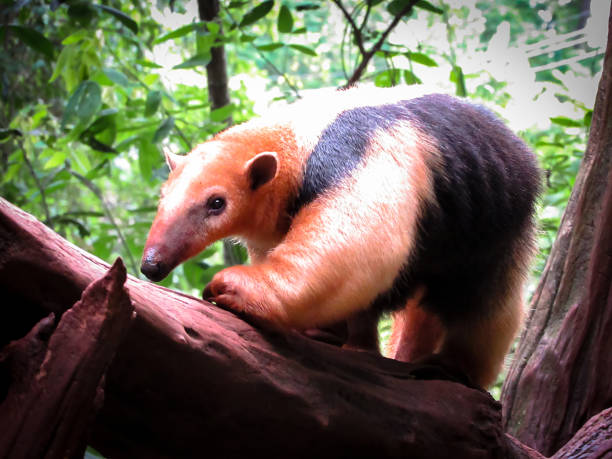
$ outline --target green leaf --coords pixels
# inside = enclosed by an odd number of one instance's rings
[[[294,22],[290,9],[286,5],[282,5],[279,12],[277,23],[277,28],[280,33],[289,33],[292,31]]]
[[[295,8],[298,11],[314,10],[319,9],[321,5],[317,3],[309,2],[302,2],[304,3],[297,4]]]
[[[96,134],[113,127],[116,127],[116,116],[114,116],[118,113],[118,109],[110,108],[101,111],[98,118],[88,127],[87,132],[94,134]]]
[[[555,124],[566,127],[583,127],[584,125],[584,121],[582,120],[574,120],[567,117],[561,116],[557,116],[559,117],[552,117],[551,116],[550,121]]]
[[[404,70],[404,78],[406,85],[422,84],[422,82],[412,71],[408,70]]]
[[[153,168],[156,163],[160,159],[160,155],[156,145],[147,139],[143,137],[140,139],[139,158],[139,166],[141,174],[146,181],[150,181],[152,177],[152,172]]]
[[[121,11],[111,7],[104,5],[98,4],[92,5],[102,11],[103,11],[112,15],[135,34],[139,33],[138,32],[138,25],[136,21],[135,21],[129,16]]]
[[[153,68],[162,68],[164,67],[160,65],[148,60],[144,59],[138,59],[140,60],[136,60],[136,62],[144,67]]]
[[[205,23],[201,22],[195,22],[180,27],[159,37],[153,41],[153,44],[159,44],[169,40],[182,37],[196,30],[196,28],[201,26]]]
[[[215,36],[219,34],[220,30],[220,24],[216,23],[217,22],[208,21],[207,23],[206,21],[206,26],[211,35],[215,35]]]
[[[80,149],[76,148],[69,151],[72,162],[71,164],[76,171],[84,175],[88,173],[92,168],[91,163],[87,155]]]
[[[174,118],[171,116],[162,121],[155,132],[153,138],[153,143],[157,143],[165,139],[168,135],[174,126]]]
[[[250,25],[256,22],[260,19],[267,15],[273,7],[274,1],[272,0],[262,2],[244,15],[238,27],[245,27]]]
[[[140,140],[141,140],[141,136],[139,135],[133,135],[121,141],[114,149],[118,152],[122,152],[127,150],[131,145]]]
[[[92,81],[86,80],[79,85],[70,98],[65,109],[61,124],[63,129],[66,124],[74,119],[78,119],[78,124],[86,126],[99,109],[101,105],[101,89],[99,85]]]
[[[118,111],[115,109],[107,109],[100,112],[100,116],[83,132],[79,138],[85,144],[98,151],[106,153],[116,153],[116,150],[112,146],[116,138],[117,128],[116,115]]]
[[[412,0],[392,0],[387,6],[387,11],[393,16],[397,16],[410,4]],[[412,14],[413,8],[411,8],[403,14],[407,16]]]
[[[110,68],[105,68],[101,70],[111,81],[120,86],[125,87],[129,85],[129,81],[127,77],[121,72],[117,70]]]
[[[196,54],[205,54],[210,53],[210,49],[214,46],[217,35],[210,33],[205,30],[197,31],[196,38]]]
[[[9,162],[18,161],[23,161],[23,151],[20,149],[18,149],[8,156],[8,160]]]
[[[208,51],[207,53],[198,54],[179,64],[173,67],[173,69],[183,69],[192,68],[200,66],[207,66],[211,59],[211,55]]]
[[[81,29],[65,38],[62,42],[63,45],[67,45],[77,43],[84,39],[85,38],[91,33],[90,31],[85,29]]]
[[[96,72],[92,75],[90,75],[90,80],[95,82],[101,85],[102,86],[114,86],[114,82],[101,70]]]
[[[274,42],[276,43],[272,43],[261,45],[257,45],[256,48],[262,51],[273,51],[280,48],[284,46],[284,44],[279,42]]]
[[[145,106],[145,113],[144,111],[145,116],[150,116],[154,114],[158,109],[160,105],[162,97],[162,93],[158,90],[153,90],[155,91],[150,91],[147,95]]]
[[[587,110],[583,118],[583,123],[585,127],[589,128],[591,125],[593,113],[593,110]]]
[[[53,73],[48,82],[54,82],[58,77],[64,73],[65,69],[70,70],[70,64],[73,58],[77,51],[77,47],[71,45],[67,45],[61,50],[56,62],[55,68]]]
[[[36,30],[31,28],[17,25],[10,25],[6,26],[1,26],[0,30],[5,28],[12,31],[22,42],[34,50],[43,54],[50,59],[53,59],[55,48],[53,44],[42,34]]]
[[[459,66],[454,66],[451,72],[450,77],[450,81],[455,83],[456,89],[456,95],[460,97],[467,97],[467,91],[465,83],[465,79],[462,68]]]
[[[438,66],[437,62],[432,59],[424,53],[416,52],[409,52],[405,54],[411,61],[427,66],[432,67],[436,67]]]
[[[235,108],[234,104],[229,104],[211,111],[210,116],[212,121],[216,122],[220,122],[224,121],[231,116],[232,113]]]
[[[18,162],[9,166],[4,175],[2,179],[2,184],[4,184],[10,182],[17,174],[21,168],[22,163]]]
[[[317,56],[317,53],[312,49],[306,46],[297,44],[290,44],[289,47],[294,49],[302,53],[312,56]]]
[[[38,108],[38,110],[32,115],[31,120],[31,128],[34,129],[38,127],[41,123],[42,120],[46,117],[48,113],[47,106],[43,105]]]
[[[415,6],[422,9],[432,12],[436,14],[443,14],[443,10],[439,8],[424,0],[419,0],[421,1],[416,2]]]
[[[151,86],[152,85],[159,80],[159,74],[155,74],[153,73],[154,74],[150,74],[146,75],[143,79],[143,81],[147,86]]]
[[[54,168],[64,163],[67,157],[67,152],[63,151],[58,151],[53,154],[46,162],[43,167],[44,170],[46,170]]]
[[[391,87],[396,85],[400,83],[401,77],[401,71],[398,69],[389,69],[380,72],[376,75],[375,80],[375,85],[378,87]]]

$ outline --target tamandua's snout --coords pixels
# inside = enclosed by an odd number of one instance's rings
[[[164,262],[157,247],[150,247],[144,252],[141,264],[141,272],[149,279],[155,282],[161,281],[169,274],[173,267]]]

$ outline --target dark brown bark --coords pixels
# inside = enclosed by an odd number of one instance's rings
[[[123,285],[127,276],[123,265],[119,260],[105,276],[89,285],[78,302],[62,315],[56,329],[53,313],[39,321],[25,337],[6,346],[0,354],[2,397],[0,404],[0,457],[15,458],[50,458],[83,457],[95,415],[102,402],[103,392],[103,377],[131,321],[133,309]]]
[[[106,374],[103,405],[94,424],[91,444],[109,457],[236,457],[255,455],[274,457],[488,457],[496,458],[539,457],[505,435],[501,427],[501,408],[488,393],[440,378],[440,372],[432,367],[410,365],[367,353],[346,350],[309,339],[297,333],[282,335],[258,330],[237,317],[210,304],[128,276],[126,286],[137,315]],[[73,246],[22,211],[0,199],[0,285],[5,311],[13,311],[22,330],[35,315],[61,314],[91,281],[101,276],[108,268],[103,262]],[[89,405],[75,400],[85,419]],[[46,330],[44,321],[33,333]],[[58,363],[68,356],[55,353]]]
[[[207,82],[209,99],[213,110],[224,106],[230,103],[228,84],[227,67],[224,46],[216,46],[211,48],[211,60],[206,67],[207,71]],[[219,0],[198,0],[199,16],[202,21],[212,21],[217,22],[221,28],[221,22],[218,16],[220,8]],[[227,122],[231,125],[231,117]],[[222,33],[222,28],[219,32]]]
[[[612,303],[612,49],[612,41],[609,35],[602,77],[599,85],[587,150],[556,240],[531,304],[531,314],[503,391],[504,418],[507,431],[544,454],[551,454],[565,444],[589,418],[612,405]]]

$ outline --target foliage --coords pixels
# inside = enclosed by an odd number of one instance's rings
[[[23,2],[9,1],[1,12],[0,40],[6,45],[0,53],[0,65],[5,70],[0,85],[1,195],[35,215],[70,240],[107,261],[122,255],[131,274],[138,275],[138,261],[155,208],[159,189],[168,172],[160,153],[162,145],[183,153],[225,127],[229,115],[236,123],[245,120],[274,100],[293,100],[312,88],[343,85],[358,73],[359,82],[381,86],[426,83],[486,103],[511,121],[518,119],[510,110],[553,99],[560,111],[543,116],[544,124],[519,126],[525,139],[534,147],[546,172],[546,187],[541,206],[542,231],[539,270],[551,245],[584,150],[591,108],[571,90],[571,81],[594,82],[601,55],[537,73],[530,69],[544,60],[560,60],[577,55],[582,48],[571,45],[531,57],[519,54],[525,35],[529,44],[585,25],[582,1],[548,2],[542,0],[441,2],[408,0],[310,2],[299,0],[222,2],[219,21],[200,22],[194,3],[108,0],[101,4],[75,0],[62,3],[34,0]],[[177,269],[163,284],[196,294],[223,264],[220,243]],[[210,61],[212,46],[226,46],[232,104],[212,111],[207,97],[205,67]]]

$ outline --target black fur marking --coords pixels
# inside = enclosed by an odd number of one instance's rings
[[[291,216],[350,174],[367,152],[369,141],[377,130],[389,129],[396,121],[407,120],[434,141],[441,161],[440,166],[430,165],[433,174],[435,203],[426,203],[419,225],[415,250],[394,282],[393,288],[376,299],[372,307],[387,309],[402,307],[418,285],[426,285],[425,306],[447,323],[473,315],[484,316],[498,295],[503,295],[508,283],[508,272],[524,260],[522,253],[532,245],[531,222],[535,201],[539,188],[539,173],[535,158],[522,141],[488,110],[446,95],[430,95],[383,106],[357,108],[343,112],[323,132],[307,162],[299,195],[289,208]]]
[[[437,205],[427,204],[423,210],[414,254],[394,282],[394,287],[374,301],[377,307],[402,307],[417,285],[426,285],[427,292],[423,300],[425,306],[447,323],[465,318],[470,314],[482,316],[495,307],[492,302],[505,293],[508,286],[508,272],[524,263],[524,255],[532,243],[532,215],[540,184],[539,171],[535,158],[523,142],[488,110],[442,95],[433,95],[401,103],[410,111],[413,124],[435,141],[442,160],[441,168],[432,167]]]

